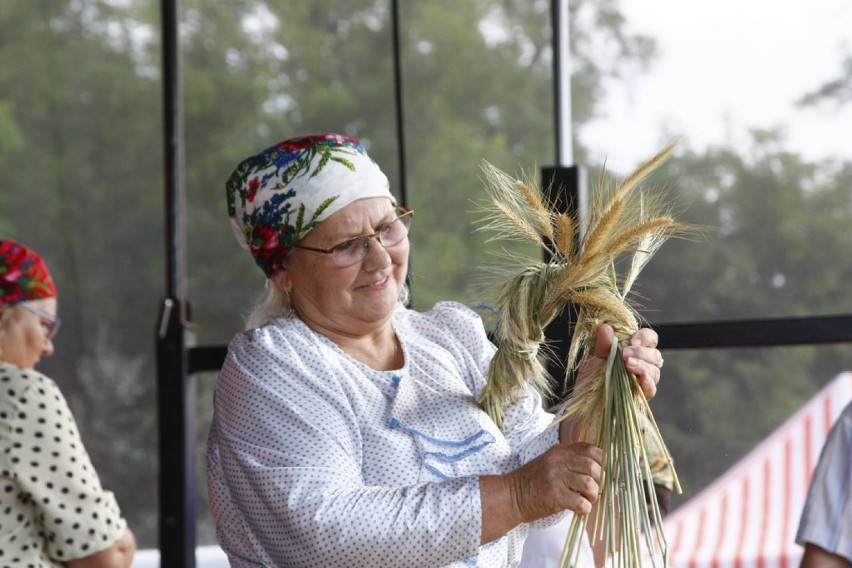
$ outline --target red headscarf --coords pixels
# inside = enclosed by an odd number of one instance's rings
[[[43,260],[36,252],[13,240],[0,238],[0,306],[16,304],[22,302],[57,296],[55,284]]]

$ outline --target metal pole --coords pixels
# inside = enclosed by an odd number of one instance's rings
[[[402,76],[402,67],[400,21],[398,0],[391,0],[394,74],[396,120],[399,178],[399,199],[404,206],[409,207],[407,187],[407,169],[405,135],[404,108]],[[413,283],[411,277],[411,267],[406,276],[406,283],[410,292],[409,303],[413,302]]]
[[[577,167],[577,176],[575,201],[569,205],[576,210],[579,220],[579,235],[581,239],[584,234],[587,223],[588,201],[588,188],[585,170],[574,165],[573,148],[573,127],[571,86],[569,0],[551,0],[553,66],[554,110],[556,157],[558,167]]]
[[[552,0],[551,7],[553,42],[554,103],[556,131],[556,148],[557,166],[570,166],[573,162],[572,127],[570,60],[570,46],[569,9],[568,0]]]
[[[194,568],[195,564],[195,401],[194,384],[188,372],[188,346],[191,342],[188,305],[186,301],[185,218],[182,97],[180,59],[178,0],[162,0],[162,50],[164,125],[166,295],[161,304],[156,333],[159,452],[159,543],[161,566],[172,568]]]
[[[399,12],[399,0],[392,0],[392,9],[393,51],[395,96],[398,155],[399,168],[400,201],[408,207],[407,190],[407,169],[405,145],[402,77],[401,62],[401,46]]]

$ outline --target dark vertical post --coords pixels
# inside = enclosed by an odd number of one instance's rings
[[[545,328],[545,336],[554,356],[548,359],[547,368],[553,383],[558,387],[554,390],[557,400],[549,402],[556,403],[567,395],[573,385],[573,377],[568,376],[565,364],[568,354],[576,313],[575,307],[570,304]],[[542,187],[546,189],[546,195],[558,210],[573,214],[579,209],[585,187],[585,171],[577,166],[542,167]]]
[[[399,0],[391,0],[394,74],[396,122],[399,176],[399,200],[404,206],[409,207],[407,187],[407,166],[405,133],[402,70],[402,51],[399,6]],[[411,292],[409,304],[413,299],[411,272],[411,266],[406,275],[406,284]]]
[[[572,150],[572,130],[570,84],[568,0],[551,0],[555,142],[557,166],[542,168],[542,186],[547,192],[547,196],[557,209],[573,215],[580,221],[578,240],[582,235],[586,201],[586,179],[584,170],[577,165],[569,165],[573,159]],[[544,331],[554,355],[548,360],[547,367],[554,385],[557,399],[565,398],[573,385],[573,377],[568,376],[565,364],[572,335],[576,312],[574,306],[568,304]]]
[[[408,206],[406,149],[404,127],[404,107],[402,77],[400,18],[399,13],[399,0],[392,0],[393,55],[394,67],[395,102],[399,172],[399,197],[402,204]]]
[[[163,75],[166,255],[166,295],[161,305],[156,333],[159,452],[159,544],[162,566],[172,568],[195,568],[195,407],[194,384],[188,372],[188,346],[191,336],[185,286],[186,274],[185,251],[182,98],[180,60],[178,0],[162,0],[162,63]]]

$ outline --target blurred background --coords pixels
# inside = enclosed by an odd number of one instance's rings
[[[805,8],[774,2],[671,3],[660,0],[575,0],[570,3],[572,157],[596,182],[605,163],[608,175],[623,176],[677,135],[685,136],[679,150],[654,176],[683,204],[681,219],[715,228],[702,239],[667,242],[638,280],[640,312],[651,323],[852,314],[852,146],[846,140],[852,130],[852,6],[840,0],[812,0]],[[54,355],[40,367],[64,388],[104,484],[115,491],[142,548],[157,547],[157,440],[155,336],[158,309],[165,292],[164,163],[160,4],[153,0],[34,0],[0,3],[0,234],[18,239],[42,253],[57,280],[63,324]],[[387,0],[181,0],[180,10],[185,122],[188,290],[198,344],[223,344],[242,327],[242,318],[263,287],[263,275],[231,237],[223,183],[240,159],[285,137],[328,130],[360,138],[391,179],[392,187],[399,188],[390,5]],[[549,0],[431,0],[400,3],[408,203],[417,212],[411,233],[414,306],[423,310],[441,299],[490,303],[487,269],[502,248],[537,259],[541,251],[493,241],[475,230],[484,191],[479,169],[483,159],[512,174],[555,165],[552,35]],[[850,344],[667,352],[664,381],[652,408],[677,466],[685,494],[673,498],[675,508],[720,475],[841,371],[852,367]],[[198,542],[215,543],[204,483],[203,452],[215,373],[198,375]]]

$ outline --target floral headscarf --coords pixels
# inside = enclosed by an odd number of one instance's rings
[[[257,264],[268,277],[275,273],[295,244],[323,220],[356,200],[373,197],[386,197],[395,203],[387,178],[358,140],[335,134],[319,134],[288,139],[242,161],[226,182],[228,210],[234,232],[240,245],[250,251]]]
[[[55,284],[42,258],[32,250],[13,240],[0,238],[0,306],[16,304],[22,302],[57,296]]]

